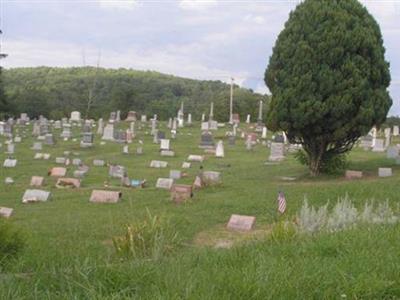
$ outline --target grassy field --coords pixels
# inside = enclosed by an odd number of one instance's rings
[[[144,142],[144,155],[122,155],[122,145],[111,143],[100,145],[100,137],[96,136],[95,147],[91,149],[79,149],[79,131],[74,129],[78,142],[64,142],[59,138],[56,146],[44,146],[43,151],[52,155],[49,161],[33,160],[31,128],[26,129],[27,138],[16,146],[17,167],[13,169],[0,168],[0,206],[15,208],[14,215],[9,221],[23,232],[27,243],[18,259],[11,261],[0,273],[0,299],[391,299],[400,298],[400,225],[363,226],[336,233],[275,239],[268,238],[270,227],[276,220],[276,198],[279,190],[284,191],[287,199],[287,210],[284,219],[293,220],[306,197],[311,205],[322,206],[329,200],[331,208],[338,198],[347,195],[361,208],[367,200],[388,201],[399,215],[399,190],[400,168],[383,153],[374,153],[356,149],[349,154],[350,168],[364,171],[365,179],[347,182],[342,176],[324,176],[310,179],[306,168],[295,161],[292,154],[278,165],[265,165],[270,150],[260,144],[251,151],[247,151],[243,140],[238,139],[234,147],[225,142],[225,159],[208,156],[203,164],[204,170],[220,171],[223,175],[223,185],[196,191],[192,200],[180,206],[171,203],[169,192],[154,188],[158,177],[168,177],[170,169],[179,169],[189,154],[204,154],[198,147],[200,136],[199,123],[195,127],[181,129],[176,140],[171,140],[171,146],[177,155],[172,158],[160,157],[157,145],[149,134],[150,128],[143,129],[130,147],[133,153],[141,138]],[[158,260],[146,259],[121,260],[115,253],[111,239],[124,233],[124,225],[144,219],[148,210],[153,214],[168,217],[184,243],[175,252]],[[55,165],[55,157],[62,156],[65,149],[74,153],[91,167],[78,190],[61,190],[54,187],[55,180],[47,176],[47,170]],[[109,180],[107,167],[92,167],[92,159],[103,159],[109,162],[124,165],[131,179],[147,179],[148,187],[144,189],[121,188],[117,180]],[[45,190],[52,191],[51,200],[45,203],[22,205],[21,198],[33,175],[46,176]],[[105,180],[124,193],[119,204],[89,204],[89,197],[93,188],[102,188]],[[235,233],[224,230],[231,213],[257,216],[256,227],[253,233]],[[181,179],[177,183],[192,183],[201,165],[193,162],[186,178]],[[377,167],[393,167],[394,176],[387,178],[377,178]],[[153,169],[148,166],[152,159],[169,161],[168,169]],[[220,129],[214,136],[216,141],[224,138],[225,129]],[[6,157],[4,139],[0,137],[3,144],[0,156],[2,163]],[[231,243],[230,248],[215,248],[220,241]],[[4,179],[9,176],[16,180],[13,185],[4,185]],[[296,177],[296,181],[283,181],[280,176]],[[67,176],[72,176],[74,167],[69,166]],[[60,131],[54,130],[55,136],[59,136]]]

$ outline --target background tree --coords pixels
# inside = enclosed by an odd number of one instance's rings
[[[359,137],[367,133],[372,127],[383,123],[392,104],[387,88],[390,83],[389,63],[385,61],[384,55],[385,51],[379,25],[363,6],[356,0],[305,0],[291,14],[277,40],[265,74],[265,81],[273,95],[268,110],[267,124],[270,129],[285,131],[290,142],[302,144],[305,154],[305,161],[309,166],[312,175],[316,175],[326,167],[332,159],[350,150]]]
[[[5,118],[11,110],[11,107],[8,101],[7,100],[5,92],[4,93],[3,76],[2,77],[3,70],[1,66],[0,69],[0,118]]]
[[[229,109],[228,109],[230,85],[217,81],[204,81],[182,78],[155,72],[147,72],[123,69],[108,69],[91,67],[71,68],[59,68],[40,67],[36,68],[18,68],[4,70],[4,87],[10,103],[14,103],[16,108],[15,113],[25,112],[32,117],[39,114],[56,119],[69,115],[71,111],[78,110],[84,115],[87,111],[89,118],[108,117],[111,111],[121,110],[122,118],[130,110],[149,115],[158,114],[160,119],[165,120],[175,116],[183,100],[185,113],[191,112],[194,120],[199,120],[203,112],[208,114],[210,102],[215,102],[215,118],[220,121],[226,121],[229,117]],[[236,86],[234,100],[235,112],[240,113],[243,120],[248,112],[253,115],[257,110],[260,95],[250,90]],[[92,101],[88,111],[88,87],[92,88]]]

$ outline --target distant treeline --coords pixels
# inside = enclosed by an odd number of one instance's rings
[[[214,102],[214,118],[220,121],[227,121],[229,117],[230,86],[220,81],[204,81],[181,78],[150,71],[138,71],[127,69],[107,69],[91,67],[61,68],[37,67],[35,68],[19,68],[4,70],[2,75],[5,93],[7,97],[8,113],[17,116],[22,112],[27,112],[32,119],[41,115],[54,119],[59,119],[70,115],[71,111],[79,110],[83,117],[95,118],[108,117],[111,111],[121,110],[122,116],[131,110],[150,116],[156,113],[160,119],[165,120],[176,115],[182,100],[184,104],[184,113],[192,113],[193,120],[199,120],[202,113],[209,113],[210,102]],[[256,93],[249,89],[241,88],[235,85],[234,92],[234,113],[239,113],[243,122],[247,114],[251,114],[253,122],[257,119],[259,100],[267,101],[267,97]]]

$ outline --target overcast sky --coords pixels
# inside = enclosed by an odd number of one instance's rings
[[[122,67],[143,70],[153,70],[185,77],[227,81],[234,77],[236,83],[263,93],[267,92],[263,79],[263,74],[277,36],[282,29],[290,11],[295,8],[299,1],[272,0],[163,0],[156,1],[139,0],[0,0],[1,6],[2,52],[9,53],[9,58],[0,61],[5,68],[32,66],[71,66],[96,65],[98,61],[101,67]],[[381,26],[386,50],[386,58],[391,64],[392,83],[390,90],[394,103],[390,115],[400,115],[400,0],[365,0],[361,1],[378,21]]]

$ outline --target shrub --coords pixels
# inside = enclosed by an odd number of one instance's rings
[[[24,238],[23,237],[19,230],[15,229],[12,224],[5,220],[0,219],[0,266],[4,264],[9,259],[17,256],[23,248],[25,244]]]
[[[303,205],[297,218],[298,231],[302,232],[311,233],[322,231],[338,231],[362,224],[394,224],[399,221],[399,217],[394,214],[388,202],[388,201],[380,203],[376,208],[373,202],[366,202],[363,210],[359,212],[354,206],[351,200],[346,195],[346,197],[339,199],[331,212],[328,211],[328,203],[325,205],[317,209],[309,206],[307,201],[305,198]]]
[[[273,225],[272,231],[271,229],[270,239],[275,242],[280,242],[289,241],[296,237],[296,233],[297,235],[296,229],[293,224],[293,223],[285,221],[281,221]]]
[[[133,258],[145,258],[158,259],[167,254],[171,253],[179,246],[180,242],[178,238],[178,234],[174,229],[169,220],[168,220],[163,217],[153,216],[147,211],[147,216],[143,221],[132,224],[126,225],[126,231],[123,237],[113,237],[113,244],[118,256],[126,259]]]
[[[339,155],[325,155],[322,160],[321,163],[321,172],[327,174],[336,174],[340,173],[348,167],[348,163],[346,154],[341,154]],[[305,150],[300,150],[295,153],[295,157],[298,161],[300,163],[308,167],[310,167],[310,160],[308,156],[304,151]]]

